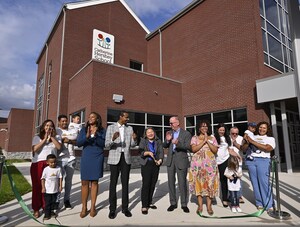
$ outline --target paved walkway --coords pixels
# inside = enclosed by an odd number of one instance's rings
[[[140,169],[132,169],[130,177],[130,204],[129,208],[134,216],[130,218],[125,217],[121,212],[121,199],[118,200],[117,217],[112,220],[108,218],[109,208],[108,196],[109,184],[109,172],[105,172],[104,176],[99,182],[99,192],[97,200],[97,206],[98,214],[93,218],[89,216],[82,219],[79,215],[81,208],[80,176],[77,170],[74,176],[71,198],[71,202],[74,207],[72,210],[67,210],[61,209],[57,218],[57,220],[53,218],[44,223],[51,224],[60,224],[70,226],[169,226],[229,226],[259,226],[263,225],[276,226],[289,226],[291,225],[300,226],[300,173],[289,174],[283,173],[279,173],[280,186],[281,210],[291,214],[291,220],[281,220],[272,218],[265,212],[259,217],[226,219],[210,218],[201,218],[195,214],[197,206],[195,197],[190,195],[190,201],[189,206],[191,213],[184,213],[180,207],[172,212],[166,212],[169,204],[166,167],[162,167],[157,185],[157,189],[154,196],[154,201],[158,208],[157,210],[150,210],[148,215],[141,214],[141,203],[140,199],[141,189],[141,178]],[[0,214],[8,216],[9,220],[1,226],[42,226],[28,217],[23,211],[16,199],[5,204],[0,206]],[[244,214],[256,212],[256,208],[253,204],[254,199],[251,184],[247,172],[244,172],[243,185],[245,204],[240,204]],[[229,216],[233,215],[229,209],[222,206],[218,197],[216,203],[213,207],[216,216]],[[16,166],[30,182],[29,168],[30,163],[15,163]],[[26,204],[31,208],[31,192],[22,197]],[[121,197],[121,188],[119,184],[117,189],[119,199]],[[38,220],[43,222],[43,218],[41,216]],[[203,215],[207,215],[206,210]]]

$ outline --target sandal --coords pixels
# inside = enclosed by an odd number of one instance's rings
[[[40,216],[40,212],[38,211],[34,211],[33,217],[34,216],[35,218],[39,218]]]
[[[95,217],[97,215],[97,211],[94,209],[92,210],[90,210],[90,215],[91,217]]]
[[[88,214],[87,210],[82,210],[80,214],[80,217],[83,218],[87,216]]]
[[[197,210],[196,211],[197,214],[202,215],[203,209],[203,207],[202,206],[198,206]]]
[[[214,212],[211,206],[209,207],[207,207],[207,211],[210,216],[211,216],[215,213]]]

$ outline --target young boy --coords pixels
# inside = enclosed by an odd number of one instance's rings
[[[68,139],[75,140],[76,140],[80,130],[81,130],[82,126],[80,123],[80,116],[76,114],[75,113],[72,117],[72,122],[69,123],[68,129],[70,136],[68,136]],[[75,159],[74,149],[74,145],[72,144],[68,144],[68,148],[71,159]]]
[[[54,209],[56,204],[57,196],[58,192],[62,192],[62,176],[61,169],[60,167],[56,167],[56,156],[53,154],[49,154],[47,157],[47,163],[48,165],[43,171],[41,179],[42,187],[42,193],[44,193],[45,205],[45,211],[44,220],[49,220],[53,214],[55,217]]]
[[[254,140],[254,134],[256,130],[256,123],[254,122],[249,122],[248,125],[248,129],[243,133],[246,134],[253,140]],[[249,160],[253,160],[252,153],[257,151],[258,149],[253,145],[251,143],[246,151],[246,159]]]

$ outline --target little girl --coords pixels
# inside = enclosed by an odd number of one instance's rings
[[[242,169],[239,165],[239,162],[238,157],[232,156],[230,156],[228,160],[228,165],[226,169],[225,170],[224,174],[227,178],[229,194],[231,202],[231,211],[234,213],[238,212],[242,212],[241,208],[239,206],[239,200],[238,193],[240,189],[241,186],[240,179],[242,176]]]

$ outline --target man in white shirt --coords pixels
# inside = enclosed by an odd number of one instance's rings
[[[126,125],[129,120],[129,114],[125,111],[121,111],[120,113],[118,122],[108,126],[107,129],[105,143],[105,147],[109,148],[108,162],[107,162],[110,166],[110,178],[109,201],[110,204],[109,209],[110,211],[108,217],[113,220],[116,216],[117,200],[117,196],[116,189],[119,175],[121,172],[122,194],[122,213],[127,217],[131,217],[132,215],[128,208],[129,200],[129,177],[131,165],[131,159],[130,148],[137,145],[137,137],[132,128],[133,127]]]
[[[58,123],[59,127],[57,129],[57,134],[61,136],[62,138],[62,147],[60,152],[58,156],[58,166],[60,166],[61,167],[65,183],[64,190],[65,190],[64,199],[64,207],[67,209],[72,209],[72,207],[70,201],[70,197],[72,185],[72,180],[74,172],[75,166],[75,160],[74,156],[71,156],[67,146],[71,144],[74,145],[76,144],[76,140],[72,140],[68,139],[68,119],[66,115],[59,115],[58,118]]]

